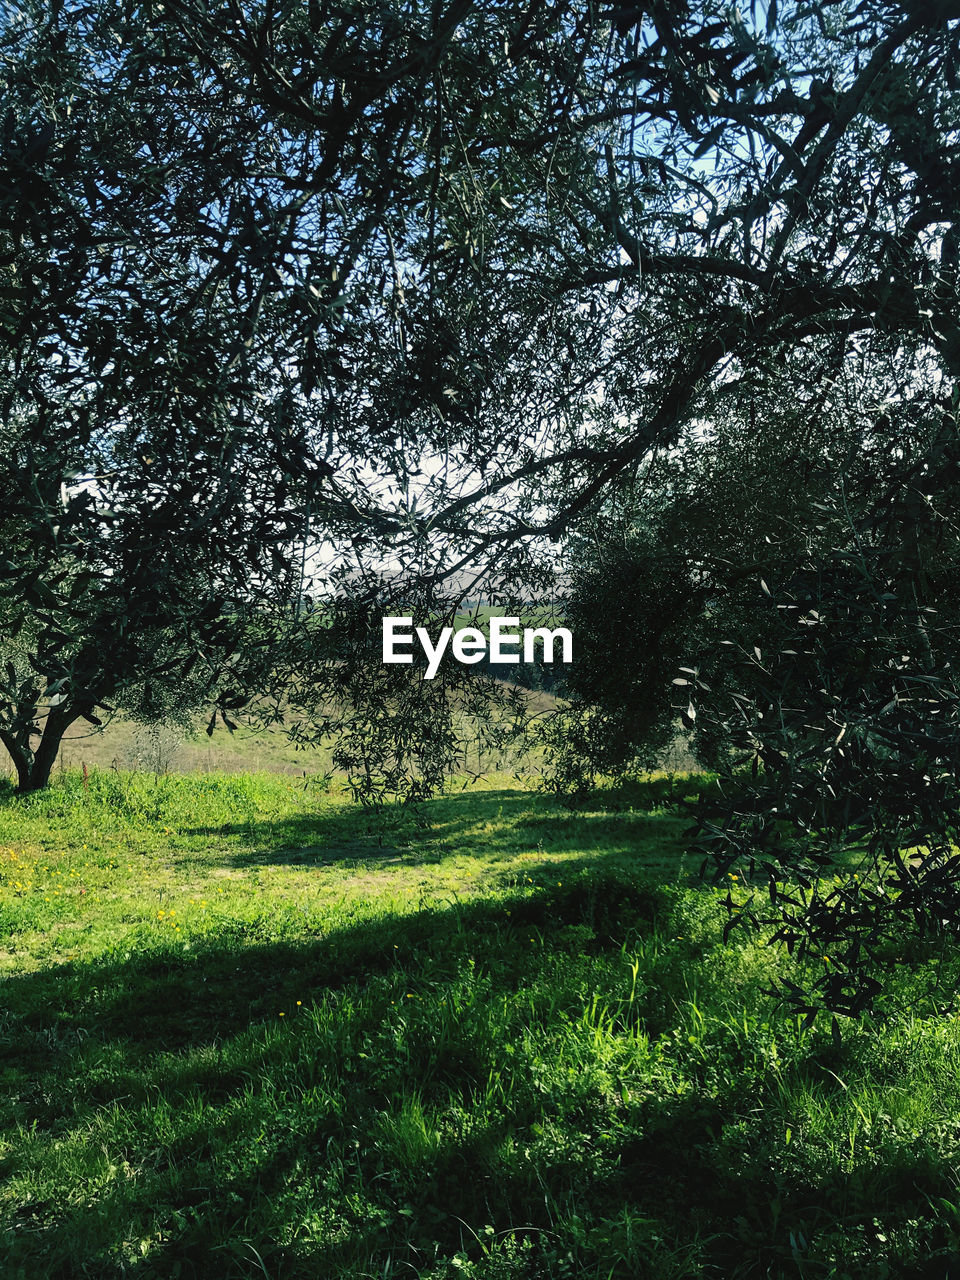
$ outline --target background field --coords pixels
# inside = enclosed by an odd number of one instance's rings
[[[54,770],[62,776],[69,769],[95,768],[154,773],[224,773],[273,772],[304,778],[335,772],[332,747],[327,743],[298,748],[283,725],[264,727],[238,717],[238,727],[232,734],[219,723],[211,736],[205,732],[206,714],[184,727],[170,722],[149,726],[117,713],[99,731],[79,719],[65,735]],[[466,771],[484,773],[523,766],[525,772],[536,767],[542,753],[531,740],[511,744],[496,752],[468,732],[461,733],[462,754],[459,765]],[[553,694],[540,690],[527,690],[528,711],[535,716],[553,711],[558,703]],[[678,743],[670,762],[674,768],[691,763],[682,743]],[[0,777],[16,777],[6,753],[0,756]],[[299,711],[287,711],[287,721],[299,719]]]
[[[420,806],[374,814],[350,806],[342,791],[275,775],[158,777],[109,770],[63,777],[47,794],[0,797],[0,914],[2,929],[0,1269],[5,1277],[285,1277],[700,1277],[949,1275],[960,1230],[960,1029],[926,955],[890,957],[894,981],[876,1022],[805,1030],[773,1009],[763,989],[789,962],[753,940],[721,945],[720,888],[696,882],[675,805],[696,782],[664,778],[608,794],[576,816],[513,780],[498,777]]]
[[[99,768],[164,774],[168,772],[203,773],[277,772],[298,776],[322,774],[330,769],[331,753],[326,749],[298,750],[282,730],[258,729],[243,724],[232,734],[220,725],[208,736],[199,720],[188,730],[172,724],[145,725],[118,714],[99,732],[79,721],[67,733],[58,756],[57,771]]]

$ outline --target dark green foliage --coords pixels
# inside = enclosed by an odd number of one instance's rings
[[[960,562],[952,513],[960,496],[955,398],[921,388],[922,361],[899,374],[892,363],[883,413],[870,412],[880,388],[861,379],[859,400],[820,422],[807,422],[790,404],[761,399],[763,417],[737,409],[645,476],[639,494],[606,512],[606,532],[578,554],[589,568],[575,583],[573,600],[584,634],[605,640],[607,621],[653,603],[659,578],[682,567],[688,594],[674,611],[667,593],[660,621],[676,614],[679,624],[665,646],[673,672],[648,654],[608,643],[594,670],[574,676],[585,691],[578,733],[562,736],[554,785],[571,791],[601,770],[641,764],[652,724],[663,733],[675,715],[685,720],[693,747],[723,774],[721,785],[700,797],[698,839],[709,869],[720,878],[736,872],[757,886],[750,898],[731,897],[728,926],[753,926],[800,954],[830,957],[813,981],[780,990],[788,1001],[810,1015],[818,1008],[856,1015],[873,1000],[905,938],[937,939],[953,928],[960,912],[954,844],[960,807],[960,742],[955,675],[960,659]],[[603,564],[631,559],[635,578],[604,577]],[[630,693],[648,680],[653,714],[636,708]]]
[[[756,609],[775,623],[762,647],[739,636],[728,652],[729,690],[718,697],[694,677],[690,686],[701,714],[717,723],[735,752],[727,767],[750,767],[708,798],[701,814],[701,840],[720,873],[745,868],[770,889],[731,907],[731,920],[743,925],[774,921],[776,938],[799,952],[828,953],[831,962],[811,993],[788,989],[783,993],[802,1008],[857,1013],[872,999],[905,937],[938,938],[952,931],[960,914],[960,864],[955,849],[960,796],[960,599],[957,594],[960,548],[952,515],[960,493],[960,439],[951,409],[942,405],[914,457],[898,457],[885,476],[849,477],[839,498],[823,500],[803,558],[784,557]],[[822,886],[817,877],[840,870],[843,879]]]
[[[521,737],[528,715],[522,689],[491,678],[488,672],[457,663],[448,652],[435,677],[427,680],[422,649],[409,665],[382,662],[382,617],[409,616],[435,639],[442,628],[456,623],[456,613],[421,583],[397,599],[396,587],[381,583],[362,592],[358,585],[306,614],[278,660],[277,682],[296,708],[288,727],[293,740],[308,749],[323,737],[333,738],[332,764],[346,775],[356,800],[373,806],[398,797],[412,802],[440,792],[451,773],[467,773],[472,760],[496,754]]]
[[[583,793],[597,778],[653,767],[675,732],[671,679],[686,651],[690,629],[702,611],[702,600],[682,559],[667,556],[648,532],[624,529],[622,541],[609,538],[583,548],[563,618],[576,639],[576,657],[564,683],[568,704],[548,720],[546,731],[549,785],[559,793]]]

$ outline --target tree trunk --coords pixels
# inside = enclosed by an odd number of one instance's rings
[[[48,711],[40,741],[34,749],[8,731],[0,730],[0,741],[10,755],[17,772],[17,794],[25,794],[45,788],[48,784],[64,733],[76,717],[75,713],[54,706]]]
[[[48,785],[52,769],[58,753],[64,732],[75,717],[59,707],[52,707],[48,713],[41,739],[34,753],[29,784],[29,791],[42,789]]]
[[[0,742],[5,747],[15,766],[17,774],[17,792],[23,792],[29,789],[29,782],[31,761],[27,752],[22,749],[14,736],[6,731],[0,730]]]

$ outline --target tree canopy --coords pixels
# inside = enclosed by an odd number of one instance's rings
[[[377,539],[421,568],[426,543],[443,573],[494,546],[498,561],[536,533],[558,536],[611,485],[705,412],[705,396],[801,344],[818,348],[828,363],[883,339],[931,348],[946,371],[955,367],[956,36],[950,4],[802,3],[740,12],[715,3],[616,6],[467,2],[427,8],[410,4],[117,5],[22,6],[6,22],[12,237],[44,246],[12,287],[13,299],[40,332],[103,358],[112,350],[125,274],[153,257],[172,271],[152,282],[154,318],[178,317],[182,348],[201,358],[188,331],[220,303],[223,329],[209,334],[219,373],[263,361],[290,472],[318,467],[326,482],[314,514],[322,534]],[[131,403],[134,391],[120,369],[105,380]]]

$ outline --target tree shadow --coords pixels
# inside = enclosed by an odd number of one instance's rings
[[[795,1242],[832,1229],[838,1218],[828,1207],[846,1198],[852,1223],[864,1215],[926,1222],[937,1246],[931,1198],[948,1195],[951,1171],[917,1149],[891,1161],[884,1184],[849,1197],[841,1169],[778,1165],[780,1136],[755,1123],[764,1096],[736,1078],[735,1060],[692,1059],[680,1090],[658,1065],[656,1044],[679,1056],[690,989],[723,982],[714,957],[676,948],[657,949],[634,996],[625,959],[675,932],[676,894],[594,858],[583,858],[579,874],[495,901],[456,902],[348,925],[314,938],[265,945],[235,934],[192,952],[180,948],[7,978],[0,1034],[5,1130],[18,1135],[0,1158],[0,1171],[20,1192],[0,1254],[9,1275],[38,1279],[283,1276],[286,1280],[420,1271],[458,1255],[477,1267],[507,1243],[527,1260],[489,1275],[659,1275],[819,1276],[797,1262]],[[823,1077],[847,1074],[841,1057],[822,1063],[823,1043],[803,1070]],[[615,1070],[597,1047],[601,1024],[606,1044],[623,1041]],[[668,1255],[690,1257],[687,1272],[666,1272]]]
[[[6,979],[0,1069],[17,1087],[4,1106],[6,1129],[27,1128],[0,1160],[4,1178],[17,1178],[32,1161],[71,1159],[76,1167],[70,1198],[34,1195],[17,1206],[0,1258],[6,1253],[11,1275],[48,1276],[257,1275],[253,1253],[233,1250],[249,1207],[268,1203],[299,1167],[309,1167],[315,1197],[324,1175],[317,1155],[332,1146],[356,1157],[360,1182],[377,1211],[374,1226],[358,1215],[345,1242],[291,1250],[270,1236],[262,1216],[247,1235],[259,1256],[285,1260],[297,1275],[332,1274],[378,1242],[390,1252],[399,1233],[409,1251],[425,1247],[422,1232],[410,1243],[410,1221],[396,1213],[396,1197],[414,1195],[401,1162],[384,1165],[375,1143],[379,1119],[404,1097],[453,1091],[466,1108],[483,1088],[498,1051],[474,1032],[439,1045],[432,1028],[450,994],[472,981],[476,965],[488,968],[505,991],[519,991],[530,977],[529,948],[517,939],[565,921],[603,923],[610,913],[632,911],[637,928],[650,926],[660,906],[654,891],[622,881],[573,892],[437,908],[342,928],[321,938],[290,944],[242,945],[232,938],[198,952],[179,950],[14,976]],[[435,1233],[452,1252],[461,1245],[463,1214],[479,1230],[490,1203],[463,1195],[472,1162],[481,1148],[492,1157],[511,1127],[508,1115],[494,1125],[479,1123],[429,1156],[451,1200],[444,1210],[434,1203]],[[389,1012],[414,993],[387,1073],[361,1066],[363,1038],[381,1034]],[[103,1185],[99,1152],[119,1141],[138,1165],[135,1183],[114,1177]],[[198,1112],[204,1112],[193,1126],[171,1120],[169,1138],[160,1146],[151,1115]],[[138,1229],[149,1242],[149,1260],[120,1259],[125,1244]],[[111,1129],[119,1106],[131,1118],[125,1140]],[[264,1110],[283,1119],[278,1134],[263,1135]],[[359,1123],[370,1149],[355,1153],[350,1135]],[[210,1159],[226,1128],[231,1158]],[[350,1100],[352,1119],[336,1103],[340,1088]],[[292,1077],[300,1100],[281,1098]],[[597,937],[596,950],[613,946],[612,939]],[[119,1156],[103,1156],[115,1175]],[[227,1177],[213,1169],[219,1163],[232,1168]]]
[[[607,949],[667,908],[655,885],[639,884],[622,874],[604,875],[601,860],[585,858],[571,868],[572,882],[534,892],[524,890],[495,900],[452,900],[405,914],[392,914],[326,932],[305,941],[257,944],[245,936],[245,925],[195,949],[176,948],[98,964],[68,962],[53,968],[4,978],[4,1010],[26,1029],[39,1031],[52,1025],[85,1036],[103,1036],[152,1051],[216,1043],[257,1020],[276,1016],[277,1010],[397,969],[400,950],[405,974],[413,974],[452,947],[461,948],[466,937],[492,940],[535,929],[547,932],[568,925],[585,925],[590,931],[589,948]],[[17,1060],[25,1049],[9,1037],[0,1043],[0,1060]]]
[[[671,847],[658,852],[658,864],[669,864],[687,820],[671,813],[619,808],[598,803],[591,809],[573,812],[547,796],[504,789],[495,789],[440,796],[416,805],[393,805],[360,816],[356,810],[333,809],[275,820],[187,828],[182,834],[230,840],[222,855],[237,868],[267,865],[356,867],[362,865],[401,863],[412,866],[437,864],[449,855],[482,847],[487,860],[531,850],[561,854],[573,852],[635,852],[641,866],[645,847],[654,843]]]

